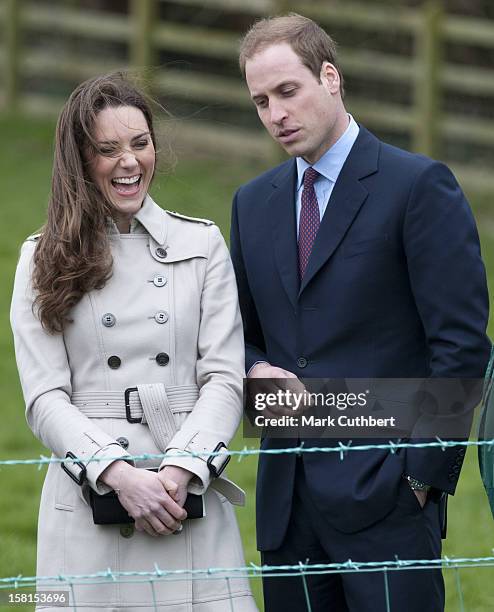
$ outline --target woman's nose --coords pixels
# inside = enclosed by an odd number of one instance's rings
[[[125,151],[122,155],[120,159],[120,165],[124,168],[132,168],[137,166],[138,165],[138,161],[136,157],[133,153],[129,151]]]

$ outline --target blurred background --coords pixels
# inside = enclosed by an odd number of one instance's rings
[[[346,83],[346,105],[357,120],[390,143],[443,160],[450,165],[468,195],[478,223],[490,287],[494,281],[494,8],[493,0],[369,0],[365,1],[201,0],[0,0],[0,173],[2,185],[0,239],[0,383],[3,419],[0,428],[0,459],[35,457],[48,452],[37,443],[25,423],[8,319],[11,289],[19,248],[24,238],[43,224],[50,186],[53,135],[56,116],[71,90],[84,79],[116,69],[133,70],[161,108],[158,118],[162,163],[151,193],[162,207],[215,220],[228,237],[231,196],[239,185],[284,158],[262,129],[236,64],[239,39],[255,18],[294,11],[317,20],[339,43],[340,59]],[[4,467],[0,470],[0,577],[35,574],[36,515],[44,471],[31,466]],[[450,556],[491,556],[494,548],[494,525],[478,473],[475,448],[469,450],[456,496],[451,499],[448,534],[444,552]],[[446,570],[448,612],[459,610],[482,612],[494,610],[494,569],[477,567],[460,571]],[[248,505],[238,512],[248,561],[258,561],[254,539],[254,490],[256,461],[253,457],[231,462],[230,475],[248,491]],[[252,447],[252,440],[242,440],[241,430],[236,439],[236,448]],[[253,580],[253,588],[260,603],[260,580]]]

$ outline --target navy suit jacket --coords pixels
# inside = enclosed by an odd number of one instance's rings
[[[458,184],[446,165],[384,144],[363,127],[342,169],[321,222],[303,281],[298,280],[295,198],[296,163],[291,159],[239,188],[234,199],[231,232],[231,252],[236,274],[245,333],[246,368],[263,359],[303,377],[370,378],[482,378],[489,357],[490,343],[486,335],[488,300],[485,274],[474,217]],[[306,477],[314,502],[335,528],[347,532],[358,531],[385,516],[395,505],[400,480],[404,472],[444,492],[454,493],[465,450],[454,448],[444,451],[437,449],[409,449],[392,454],[386,451],[349,452],[343,462],[337,453],[303,454]],[[289,520],[296,458],[290,455],[260,455],[258,475],[257,502],[258,547],[262,550],[277,549],[281,543]],[[287,447],[287,439],[263,439],[263,448]],[[305,446],[329,445],[330,440],[305,440]]]

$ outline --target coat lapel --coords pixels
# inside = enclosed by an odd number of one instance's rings
[[[294,160],[290,160],[281,169],[272,182],[274,190],[267,203],[271,226],[273,241],[273,246],[276,264],[285,290],[294,308],[296,308],[297,298],[299,287],[297,241],[295,210],[295,189],[296,167]]]
[[[364,128],[360,127],[359,135],[342,169],[334,187],[317,235],[303,280],[300,286],[300,294],[311,280],[332,255],[344,236],[368,195],[368,191],[359,180],[376,172],[378,168],[379,141]]]

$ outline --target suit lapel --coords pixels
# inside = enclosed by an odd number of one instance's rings
[[[378,165],[379,141],[364,128],[360,126],[360,132],[341,171],[334,187],[314,244],[305,274],[300,287],[300,294],[311,280],[332,255],[347,231],[368,195],[368,191],[359,180],[377,171]]]
[[[294,160],[290,160],[281,169],[272,182],[274,190],[267,203],[271,226],[273,241],[273,247],[276,265],[278,269],[283,286],[294,308],[296,308],[297,296],[299,289],[297,240],[295,209],[295,187],[296,165]]]

